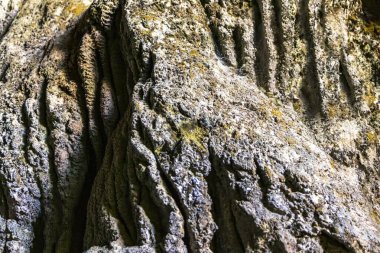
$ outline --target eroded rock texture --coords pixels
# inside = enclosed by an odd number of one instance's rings
[[[379,185],[380,79],[380,2],[376,0],[218,0],[98,0],[92,3],[85,0],[2,0],[0,4],[0,252],[335,252],[380,252],[380,189]]]

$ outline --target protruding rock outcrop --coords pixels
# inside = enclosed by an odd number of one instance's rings
[[[149,1],[125,0],[98,0],[91,4],[86,0],[28,0],[22,1],[8,0],[0,4],[0,252],[332,252],[380,252],[380,230],[379,147],[380,21],[378,1],[264,0],[251,1],[177,0]]]

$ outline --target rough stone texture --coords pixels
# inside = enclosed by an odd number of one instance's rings
[[[98,0],[93,3],[83,0],[2,0],[0,8],[0,252],[350,252],[380,252],[380,175],[379,170],[380,96],[380,2],[376,0],[253,0]]]

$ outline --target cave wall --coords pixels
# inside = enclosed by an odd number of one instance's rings
[[[226,1],[204,0],[101,0],[97,1],[9,0],[0,2],[0,251],[5,252],[372,252],[380,251],[379,144],[379,44],[380,28],[377,1],[273,0],[234,0]]]

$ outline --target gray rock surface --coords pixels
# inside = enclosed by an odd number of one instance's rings
[[[376,0],[325,1],[321,0],[159,0],[96,0],[92,3],[86,0],[2,0],[0,7],[0,252],[329,252],[380,252],[379,134],[380,130],[380,2]]]

